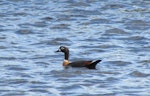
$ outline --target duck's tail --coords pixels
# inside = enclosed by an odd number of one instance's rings
[[[103,60],[94,60],[90,62],[92,63],[87,66],[85,66],[89,69],[96,69],[97,62],[98,63],[102,61]]]

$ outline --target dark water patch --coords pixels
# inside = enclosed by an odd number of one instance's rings
[[[86,6],[84,7],[90,6],[90,3],[79,1],[80,2],[72,1],[74,2],[70,2],[69,6],[72,7],[79,7],[77,6],[81,7],[83,7]]]
[[[36,92],[40,93],[44,93],[45,95],[45,93],[52,94],[50,93],[56,94],[59,92],[55,91],[57,90],[53,88],[54,86],[55,85],[49,86],[49,83],[48,85],[46,84],[41,84],[43,83],[39,84],[35,83],[37,84],[34,84],[30,85],[30,90],[27,91],[35,92],[38,93]]]
[[[15,2],[22,2],[19,0],[8,0],[8,1],[17,3]],[[24,1],[26,0],[21,0]]]
[[[24,91],[19,91],[21,90],[17,91],[19,90],[15,90],[11,91],[9,93],[9,91],[3,95],[0,96],[26,96],[28,94]]]
[[[45,41],[41,43],[45,43],[49,45],[68,45],[67,42],[72,42],[70,40],[64,37],[65,38],[61,37],[63,38],[55,38],[49,41]]]
[[[1,32],[6,31],[8,29],[1,28],[0,31]]]
[[[29,59],[36,60],[49,58],[52,56],[48,55],[35,55]],[[35,62],[36,62],[37,61],[35,61]]]
[[[62,81],[66,81],[67,82],[66,79],[67,81],[67,78],[75,77],[73,76],[76,74],[73,74],[67,71],[58,71],[52,70],[51,73],[54,78],[57,78],[59,79],[58,80]],[[61,77],[68,77],[66,78],[61,78]],[[60,77],[60,78],[58,78],[58,77]]]
[[[64,91],[66,92],[63,91],[60,96],[78,96],[79,94],[78,93],[68,92]],[[59,95],[58,94],[58,96],[59,96]]]
[[[139,13],[149,12],[149,10],[148,9],[138,8],[133,8],[129,9],[126,9],[123,11],[132,13],[135,12],[141,12]]]
[[[105,34],[108,35],[112,35],[110,36],[115,35],[127,35],[129,33],[124,31],[124,30],[116,28],[114,28],[112,29],[106,30]]]
[[[97,72],[97,74],[101,74],[102,76],[102,77],[106,75],[119,75],[120,73],[121,72],[117,72],[108,70],[109,71],[101,71]],[[107,64],[106,66],[108,66]],[[110,64],[109,63],[109,65],[110,65]]]
[[[124,94],[128,96],[141,96],[143,95],[138,95],[141,94],[141,91],[133,91],[132,89],[128,91],[123,91],[125,92],[121,94]],[[145,95],[143,96],[148,96],[149,95]]]
[[[28,91],[41,93],[50,93],[48,90],[39,88],[34,88],[36,89],[32,89],[28,90]]]
[[[126,66],[132,64],[131,62],[121,61],[109,61],[106,63],[112,64],[118,66]]]
[[[0,27],[1,28],[3,28],[5,26],[1,24]]]
[[[15,32],[18,34],[24,35],[29,34],[33,34],[33,31],[29,29],[21,29]]]
[[[117,48],[124,48],[122,46],[116,45],[104,44],[102,44],[98,47],[104,50]]]
[[[84,83],[87,83],[82,85],[91,86],[93,86],[97,84],[104,83],[101,79],[101,77],[100,77],[96,79],[90,79],[90,78],[93,78],[91,77],[88,79],[90,80],[84,80]]]
[[[17,50],[18,52],[23,53],[31,53],[35,51],[33,51],[25,50],[27,49],[20,46],[15,46],[12,48],[21,48]],[[21,60],[28,59],[26,58],[22,57],[24,58],[19,57],[16,59]],[[18,43],[13,42],[12,41],[13,45],[17,45]]]
[[[40,81],[36,80],[38,81],[31,81],[29,82],[33,85],[35,85],[31,88],[35,88],[33,87],[36,86],[38,86],[43,85],[48,83]]]
[[[103,44],[108,45],[104,43],[109,42],[110,42],[112,38],[113,40],[114,36],[109,36],[104,33],[103,33],[99,39],[101,42]]]
[[[9,17],[4,18],[7,19],[9,21],[16,21],[16,23],[19,19],[20,21],[20,19],[16,17],[13,18]],[[13,27],[13,25],[12,24],[8,25]]]
[[[121,4],[117,3],[119,4],[115,3],[109,3],[111,4],[107,4],[100,9],[106,10],[111,9],[117,9],[126,7],[126,5],[125,4]]]
[[[140,2],[136,2],[136,0],[133,0],[132,3],[136,5],[141,5],[139,6],[144,7],[144,5],[150,4],[149,0],[143,0]]]
[[[99,47],[101,46],[97,45],[91,45],[93,44],[89,45],[82,45],[78,46],[78,49],[84,49],[81,53],[79,53],[80,55],[82,52],[83,56],[85,52],[86,55],[86,53],[89,54],[93,54],[91,53],[95,51],[96,52],[103,52],[104,50]],[[96,39],[91,40],[93,39],[86,39],[82,41],[88,42],[86,41],[94,41]],[[77,53],[75,53],[77,54],[79,54]]]
[[[76,19],[71,17],[74,17],[72,15],[68,15],[60,14],[58,15],[57,15],[56,19],[57,17],[56,21],[60,22],[61,21],[74,21]]]
[[[71,13],[81,15],[85,15],[83,16],[90,15],[101,15],[101,12],[98,10],[89,10],[77,9],[73,9],[71,12]]]
[[[91,22],[87,23],[85,24],[108,24],[112,23],[112,21],[108,19],[104,19],[100,18],[101,19],[93,19],[89,21]]]
[[[21,23],[17,25],[20,26],[22,28],[30,28],[32,26],[31,23]]]
[[[145,40],[146,38],[142,36],[131,36],[125,39],[135,41],[141,40]]]
[[[101,54],[102,52],[106,52],[106,50],[105,49],[97,48],[91,48],[93,49],[89,49],[89,50],[85,52],[81,52],[87,54],[91,54],[91,55],[95,53],[97,53]],[[99,57],[99,56],[98,55],[98,57]],[[88,58],[87,57],[87,59],[88,59]]]
[[[47,17],[49,16],[41,18],[41,20],[48,21],[54,20],[54,18],[52,17]]]
[[[150,60],[141,60],[140,63],[144,64],[148,64],[150,67]]]
[[[130,34],[126,33],[128,34],[120,33],[118,32],[122,32],[118,30],[116,31],[109,29],[111,30],[106,30],[106,32],[102,34],[102,35],[100,39],[101,41],[108,42],[106,41],[110,42],[112,42],[110,41],[115,39],[119,41],[117,42],[124,40],[126,40],[126,37]],[[118,43],[118,45],[119,45],[119,44]]]
[[[19,72],[14,72],[15,75],[23,78],[32,78],[32,76],[30,74],[26,73],[28,71],[21,72],[23,71],[17,71]]]
[[[0,86],[7,86],[7,83],[5,79],[2,80],[1,78],[0,82]],[[2,90],[1,88],[0,91]],[[8,91],[7,88],[6,90]]]
[[[7,39],[6,38],[6,36],[1,36],[0,39],[1,40]],[[1,42],[2,41],[0,41],[0,42]]]
[[[0,96],[1,94],[2,93],[4,92],[7,93],[11,90],[7,89],[0,89]]]
[[[103,95],[101,96],[116,96],[117,93],[113,92],[115,93],[111,92],[113,93],[109,93],[99,94],[99,96]],[[97,96],[97,95],[96,94],[96,96]]]
[[[127,91],[125,94],[129,96],[142,96],[137,94],[140,94],[140,92],[134,92],[136,91],[132,92]],[[145,94],[145,96],[146,96],[146,95]],[[147,94],[147,96],[148,96],[148,95]]]
[[[4,46],[0,46],[0,49],[5,49],[8,48]]]
[[[16,60],[18,58],[14,57],[0,57],[1,60]]]
[[[86,41],[90,42],[95,41],[95,43],[97,39],[95,38],[88,38],[80,41],[83,41],[88,42]],[[82,45],[82,47],[87,48],[88,47],[89,48],[93,48],[91,47],[95,48],[95,46],[90,46]],[[92,44],[91,43],[91,45],[92,45]]]
[[[126,29],[133,30],[145,30],[149,29],[150,24],[148,22],[141,20],[131,20],[133,21],[129,21],[125,23]]]
[[[145,48],[139,47],[128,47],[128,51],[130,52],[139,53],[149,51],[144,49]],[[142,54],[139,54],[139,57],[141,55],[142,57]],[[133,43],[132,42],[132,44],[133,44]],[[143,53],[143,55],[144,55],[144,54]]]
[[[2,13],[0,13],[0,16],[1,18],[6,17],[6,14]],[[1,5],[1,4],[0,3],[0,5]]]
[[[98,96],[98,94],[92,95],[94,94],[85,93],[81,93],[83,94],[77,94],[79,95],[75,94],[78,96]],[[100,95],[99,94],[99,96],[100,96]]]
[[[27,84],[28,82],[28,80],[24,79],[9,79],[5,80],[5,84],[6,83],[9,85],[14,85],[15,86],[16,84],[16,87],[19,83],[19,85],[23,84]]]
[[[116,83],[119,82],[119,78],[110,77],[105,80],[108,82]]]
[[[149,42],[147,45],[143,46],[143,48],[148,49],[150,49],[150,47]]]
[[[106,94],[102,94],[92,93],[94,94],[86,93],[82,93],[84,94],[79,94],[76,96],[116,96],[114,95]]]
[[[44,84],[40,83],[42,84],[33,84],[29,86],[31,89],[42,88],[40,89],[45,89],[52,88],[54,86],[52,85],[48,84],[50,85]]]
[[[30,83],[29,87],[32,89],[39,89],[40,88],[41,89],[45,89],[53,87],[49,85],[45,82],[43,81],[39,81],[37,80],[35,81],[36,80],[28,82]]]
[[[92,0],[81,1],[77,0],[67,0],[63,2],[66,3],[72,4],[76,3],[74,4],[78,3],[93,3],[98,1]],[[101,1],[102,1],[103,0],[101,0]],[[81,5],[82,5],[83,4],[81,4]]]
[[[37,27],[45,27],[49,25],[44,21],[40,21],[42,22],[36,22],[33,24],[31,24],[32,26]]]
[[[48,26],[47,22],[45,21],[38,21],[40,22],[34,22],[26,23],[18,24],[18,26],[22,27],[20,28],[24,28],[37,27],[44,27]]]
[[[133,71],[133,72],[128,75],[130,75],[134,77],[146,77],[150,76],[150,74],[143,73],[139,71]]]
[[[136,35],[137,36],[124,37],[121,39],[123,40],[127,43],[125,44],[137,44],[142,47],[142,45],[144,49],[144,46],[146,50],[146,46],[149,44],[149,40],[146,38],[145,37]]]
[[[80,89],[80,86],[77,84],[72,84],[74,85],[71,85],[67,86],[69,85],[63,86],[59,88],[58,89],[62,91],[66,91],[67,88],[67,91],[71,91]]]
[[[73,18],[75,20],[79,19],[86,20],[87,16],[78,14],[70,14],[69,16]]]
[[[17,12],[12,14],[14,15],[12,16],[27,16],[28,14],[24,12]]]
[[[59,29],[57,30],[61,29],[59,30],[64,29],[70,29],[69,26],[71,25],[67,24],[57,24],[49,28],[52,29]]]
[[[24,66],[18,65],[5,65],[4,67],[8,70],[19,71],[24,71],[29,69],[27,68],[22,67]]]
[[[73,68],[72,67],[59,71],[52,70],[51,72],[51,76],[55,78],[57,78],[58,81],[61,81],[68,82],[68,80],[73,80],[73,82],[77,80],[81,81],[80,80],[80,76],[81,77],[88,74],[93,73],[90,71],[94,71],[95,70],[90,70],[86,68]]]
[[[50,64],[46,62],[38,61],[36,62],[34,63],[36,64],[44,67],[48,67]],[[49,59],[49,56],[48,57]]]

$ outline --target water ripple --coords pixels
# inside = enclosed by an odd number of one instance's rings
[[[0,69],[0,95],[3,96],[149,96],[150,59],[149,51],[150,53],[150,30],[149,26],[150,16],[149,11],[150,2],[147,0],[126,0],[124,1],[114,0],[60,0],[1,0],[0,3]],[[91,70],[84,68],[65,68],[62,66],[63,58],[63,54],[54,52],[62,45],[70,48],[70,61],[81,60],[89,60],[102,59],[102,62],[98,63],[95,70]]]
[[[132,20],[134,21],[130,21],[126,23],[127,28],[126,26],[126,28],[130,30],[145,30],[149,29],[149,23],[145,21],[139,20]]]
[[[146,77],[150,76],[150,74],[146,74],[138,71],[135,71],[129,74],[132,76],[137,77]]]

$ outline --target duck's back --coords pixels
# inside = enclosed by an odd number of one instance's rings
[[[95,69],[97,63],[98,63],[102,60],[97,60],[95,61],[81,61],[71,62],[69,65],[73,67],[86,67],[90,69]]]
[[[73,67],[84,67],[92,62],[90,61],[74,61],[76,62],[72,62],[69,64]]]

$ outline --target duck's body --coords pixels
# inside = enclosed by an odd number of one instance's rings
[[[63,66],[66,67],[64,66],[78,67],[85,67],[89,69],[96,69],[96,64],[100,62],[102,60],[94,60],[84,61],[80,61],[70,62],[69,59],[69,49],[66,47],[62,46],[59,48],[60,49],[55,52],[63,52],[64,53],[64,57]]]
[[[96,69],[96,64],[100,62],[102,60],[97,60],[95,61],[78,61],[70,63],[70,66],[75,67],[86,67],[90,69]]]

